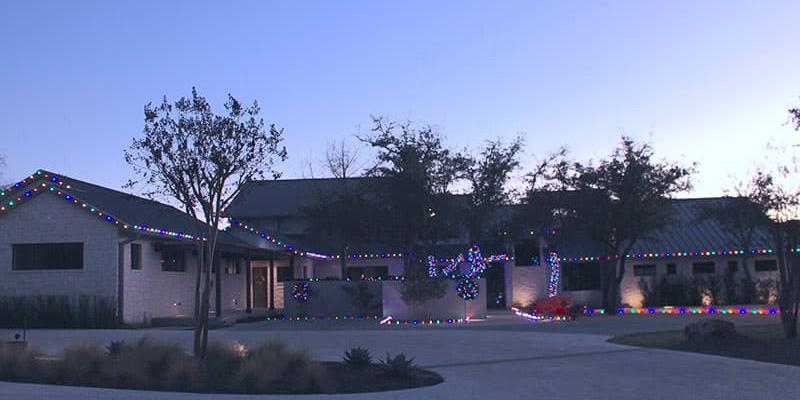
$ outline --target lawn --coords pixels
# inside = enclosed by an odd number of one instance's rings
[[[783,331],[780,324],[737,326],[737,335],[729,338],[698,342],[691,342],[686,340],[682,331],[673,331],[626,335],[614,337],[609,342],[619,344],[642,347],[655,348],[700,353],[736,358],[781,364],[800,366],[800,340],[788,340],[783,337]]]

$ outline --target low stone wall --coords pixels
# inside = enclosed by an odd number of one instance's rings
[[[392,281],[383,282],[383,313],[384,317],[392,316],[394,320],[437,319],[456,319],[463,318],[480,319],[486,317],[486,283],[484,278],[478,281],[479,287],[479,295],[477,299],[470,301],[466,301],[459,297],[456,290],[457,281],[448,281],[445,294],[442,298],[434,300],[423,306],[414,306],[406,304],[402,299],[401,288],[402,282]]]
[[[456,319],[468,317],[472,319],[486,318],[486,281],[482,279],[478,281],[480,294],[477,299],[470,301],[461,300],[456,291],[457,281],[448,281],[444,296],[440,299],[433,300],[424,306],[414,306],[406,304],[402,299],[400,281],[356,281],[352,282],[342,281],[315,281],[309,282],[299,281],[285,282],[284,299],[284,312],[289,318],[301,317],[328,318],[362,316],[370,317],[377,316],[391,316],[397,320],[432,319]],[[293,286],[299,283],[307,283],[309,287],[309,295],[307,301],[299,301],[293,297]]]
[[[289,317],[327,317],[325,318],[360,316],[380,316],[382,289],[383,282],[377,281],[313,281],[309,282],[303,281],[284,282],[283,298],[284,302],[284,313]],[[294,285],[300,283],[307,283],[309,287],[309,295],[307,301],[299,301],[293,297],[293,291]]]

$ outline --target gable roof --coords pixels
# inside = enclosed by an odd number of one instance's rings
[[[343,183],[351,188],[361,190],[369,190],[379,183],[382,178],[370,177],[354,177],[343,180],[336,178],[291,179],[247,181],[240,192],[223,214],[234,219],[247,218],[295,217],[302,213],[303,209],[312,206],[319,197],[339,191]]]
[[[732,255],[739,251],[760,252],[769,251],[771,244],[768,233],[763,227],[755,230],[750,249],[742,249],[735,233],[728,230],[717,219],[704,217],[706,209],[719,206],[735,199],[728,197],[711,198],[670,199],[671,221],[663,228],[650,234],[648,238],[640,240],[635,244],[630,253],[630,258],[650,258],[684,256]],[[574,259],[589,257],[606,257],[607,247],[583,234],[566,232],[563,239],[557,240],[556,249],[563,258]]]
[[[39,195],[45,195],[45,191],[54,194],[109,223],[113,223],[123,229],[141,233],[174,238],[195,240],[200,239],[205,231],[205,224],[173,206],[155,201],[45,170],[38,170],[33,174],[2,191],[2,208],[0,212],[8,212],[19,204]],[[249,248],[250,245],[224,232],[220,232],[220,243]]]

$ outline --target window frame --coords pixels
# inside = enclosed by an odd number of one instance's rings
[[[186,272],[187,268],[186,255],[186,251],[183,247],[175,246],[165,246],[159,249],[160,257],[160,266],[162,272]],[[177,258],[180,262],[174,265],[170,265],[166,262],[168,258],[166,257],[165,253],[172,252],[172,251],[179,252],[181,257]]]
[[[711,275],[716,274],[716,262],[712,261],[704,261],[700,262],[692,262],[692,275]],[[710,265],[711,267],[711,271],[701,271],[702,268],[698,267],[706,267]]]
[[[753,267],[755,272],[774,272],[778,271],[778,264],[776,259],[759,259],[754,261]],[[769,263],[771,267],[767,268],[763,267],[763,263]]]
[[[633,266],[633,275],[636,277],[652,277],[657,276],[657,264],[638,264]],[[642,272],[637,273],[637,269],[641,271],[644,270],[648,271],[648,273],[640,273]],[[652,273],[649,272],[652,271]]]
[[[12,258],[11,263],[11,270],[17,272],[46,271],[81,271],[85,269],[85,242],[44,242],[42,243],[13,243],[11,254]],[[43,267],[39,265],[19,266],[22,254],[18,253],[24,248],[30,249],[37,255],[41,257],[43,249],[33,249],[37,246],[39,247],[46,246],[59,246],[63,247],[72,246],[76,246],[72,250],[80,249],[76,257],[79,258],[79,267],[74,265],[64,266],[47,266]],[[60,253],[62,259],[56,262],[63,262],[65,255]],[[35,262],[42,262],[45,260],[35,260]],[[46,262],[52,262],[52,260]]]
[[[131,243],[129,249],[130,255],[129,253],[130,270],[142,270],[142,245],[139,243]]]

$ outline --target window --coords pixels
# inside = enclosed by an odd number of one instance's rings
[[[161,249],[161,265],[162,271],[183,272],[186,270],[184,249],[179,247],[165,247]]]
[[[348,267],[347,274],[348,278],[355,280],[362,279],[373,279],[377,278],[384,279],[388,277],[388,266],[367,266],[365,267]]]
[[[773,271],[777,271],[777,261],[773,259],[768,260],[756,260],[754,265],[755,271],[760,272]]]
[[[715,274],[715,262],[696,262],[692,264],[693,270],[693,274]]]
[[[633,270],[634,276],[656,276],[656,264],[643,264],[641,265],[634,265]]]
[[[738,272],[738,261],[734,260],[730,260],[732,261],[728,261],[727,266],[728,267],[727,269],[729,273],[734,273]]]
[[[538,241],[528,240],[515,244],[514,248],[515,256],[515,266],[539,266],[539,248]]]
[[[239,263],[239,259],[235,257],[227,258],[223,258],[225,261],[225,270],[224,270],[227,275],[237,275],[241,273]]]
[[[12,244],[12,270],[74,270],[83,268],[83,243],[40,243],[36,244]]]
[[[277,270],[277,282],[281,282],[292,281],[294,278],[293,273],[293,269],[294,268],[286,266],[288,267],[278,267]]]
[[[133,270],[139,270],[142,268],[141,259],[141,244],[131,243],[130,246],[130,268]]]
[[[561,267],[562,281],[563,291],[598,290],[601,288],[601,271],[599,263],[563,263]]]
[[[675,275],[677,272],[677,265],[674,263],[669,263],[666,265],[667,269],[667,274],[670,275]]]

